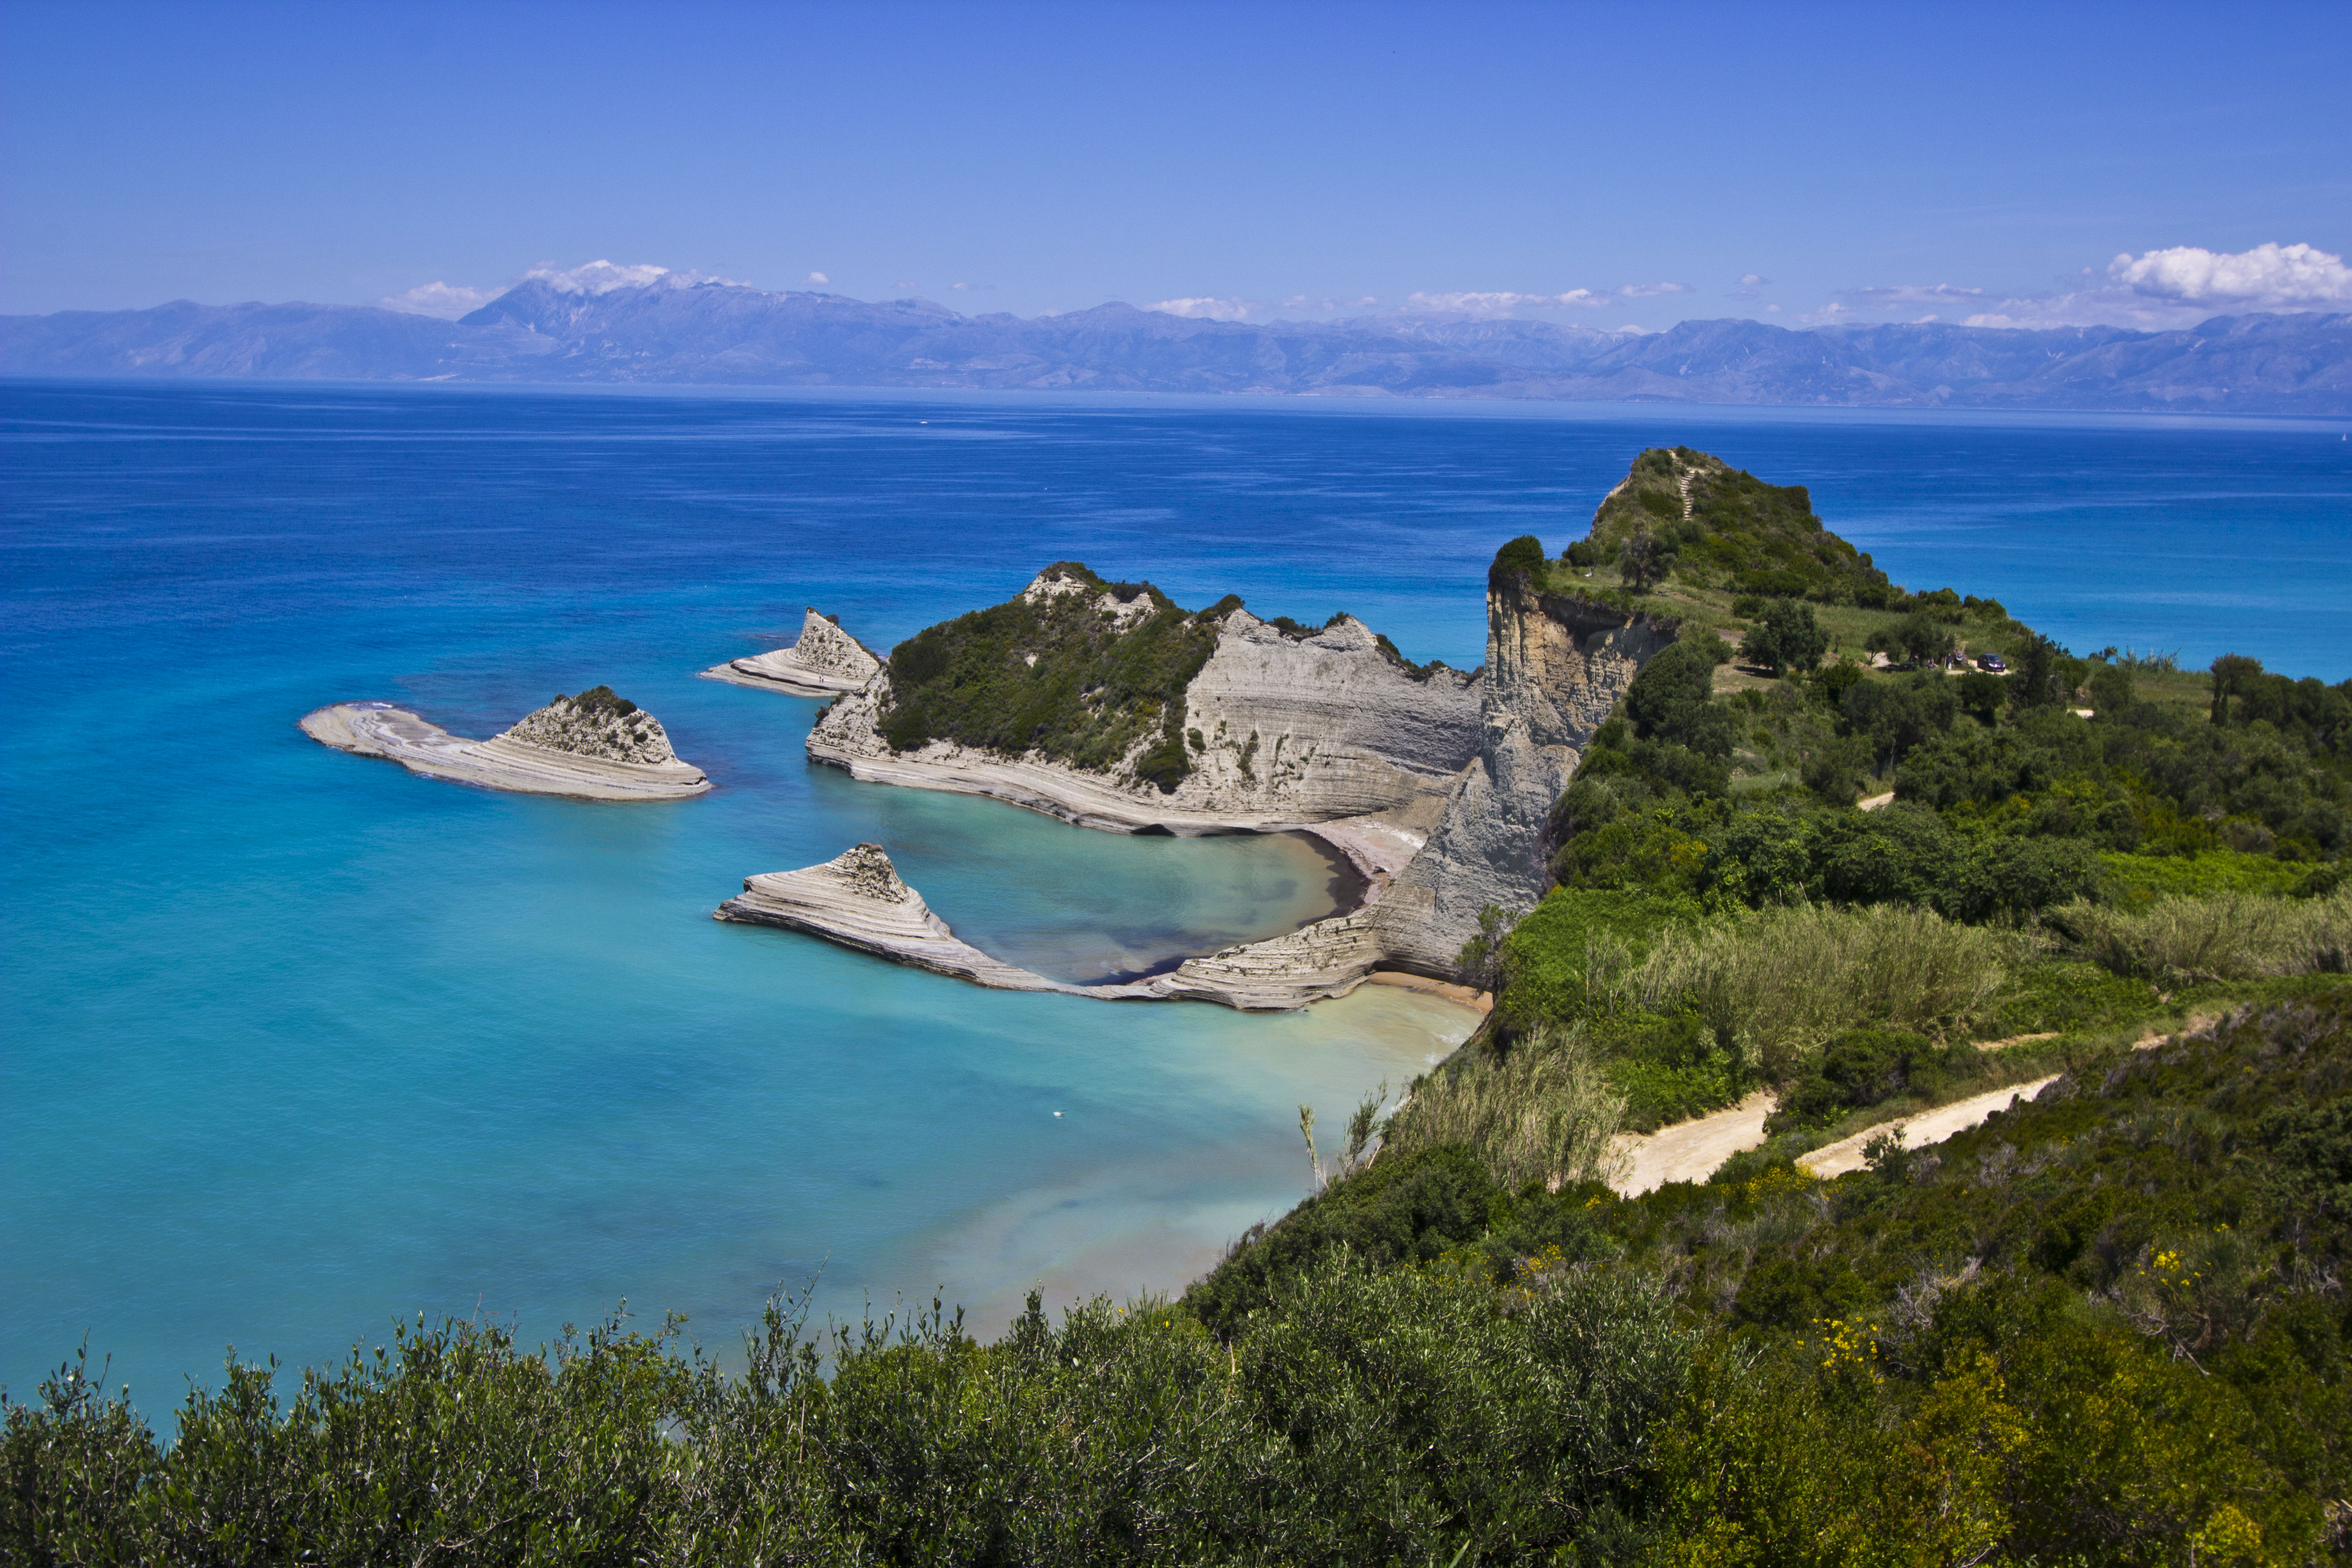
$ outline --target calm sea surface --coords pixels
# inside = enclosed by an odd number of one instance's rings
[[[843,1312],[942,1287],[992,1332],[1034,1281],[1055,1295],[1181,1286],[1233,1234],[1304,1191],[1297,1104],[1338,1121],[1363,1089],[1412,1076],[1465,1031],[1460,1010],[1387,987],[1290,1016],[992,994],[708,915],[743,879],[878,841],[958,931],[1008,956],[1081,976],[1294,927],[1329,907],[1325,863],[1292,839],[1143,840],[1086,833],[992,803],[863,785],[803,760],[814,704],[693,679],[697,669],[788,640],[813,603],[879,648],[940,617],[1006,597],[1055,559],[1154,581],[1188,605],[1237,591],[1262,615],[1360,614],[1414,658],[1480,659],[1483,568],[1501,540],[1529,531],[1563,545],[1643,445],[1686,443],[1813,493],[1822,514],[1905,583],[1989,594],[2074,647],[2250,653],[2289,673],[2352,676],[2352,450],[2342,427],[2094,419],[2063,424],[1677,409],[602,395],[439,389],[0,384],[6,740],[0,768],[0,1381],[21,1396],[87,1332],[152,1410],[236,1349],[314,1363],[416,1310],[494,1312],[535,1336],[613,1306],[681,1310],[721,1343],[771,1290],[822,1272],[821,1306]],[[311,744],[293,721],[327,700],[388,698],[475,736],[599,680],[649,707],[719,789],[674,806],[608,807],[466,790]]]

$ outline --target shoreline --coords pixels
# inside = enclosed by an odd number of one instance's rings
[[[1485,1017],[1492,1013],[1494,1003],[1491,994],[1470,986],[1443,981],[1401,970],[1378,970],[1367,976],[1367,983],[1411,990],[1429,994]]]

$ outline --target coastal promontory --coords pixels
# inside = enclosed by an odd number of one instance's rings
[[[677,759],[664,728],[654,716],[601,685],[574,696],[562,694],[499,735],[482,742],[455,736],[415,713],[381,701],[338,703],[315,710],[300,720],[301,730],[325,745],[356,754],[386,758],[419,774],[494,789],[605,801],[675,800],[706,793],[712,785],[702,771]]]
[[[1591,737],[1645,661],[1678,637],[1675,620],[1558,590],[1499,558],[1488,585],[1487,664],[1469,672],[1407,660],[1388,638],[1346,613],[1315,626],[1255,616],[1231,595],[1201,611],[1183,610],[1150,584],[1110,582],[1076,562],[1048,565],[1013,599],[932,626],[897,646],[865,683],[823,710],[806,742],[810,757],[871,782],[987,795],[1096,829],[1178,835],[1297,830],[1322,838],[1362,876],[1361,898],[1342,913],[1286,936],[1194,958],[1130,994],[1197,998],[1239,1006],[1292,1005],[1346,993],[1378,968],[1454,979],[1456,956],[1486,907],[1528,908],[1545,888],[1546,818]],[[1041,989],[1045,984],[965,947],[950,963],[936,963],[938,932],[881,930],[864,902],[836,906],[822,868],[754,878],[721,918],[784,925],[986,984]]]

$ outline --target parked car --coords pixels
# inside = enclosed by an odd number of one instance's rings
[[[1978,661],[1979,668],[1987,672],[1998,674],[2007,672],[2008,667],[1998,655],[1989,654],[1984,656]]]

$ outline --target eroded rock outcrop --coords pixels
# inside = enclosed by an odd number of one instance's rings
[[[731,661],[700,672],[704,677],[746,686],[783,691],[791,695],[823,698],[859,689],[881,668],[881,660],[834,620],[812,607],[806,608],[799,639],[792,647]]]
[[[1050,992],[1105,1000],[1197,1000],[1248,1010],[1286,1010],[1349,992],[1361,983],[1377,953],[1363,913],[1332,918],[1271,942],[1237,946],[1184,962],[1172,971],[1133,983],[1085,984],[1059,982],[1003,962],[961,941],[901,878],[881,847],[864,842],[821,865],[747,878],[742,894],[719,905],[713,917],[723,921],[772,926],[818,935],[856,950],[995,989]]]
[[[1016,756],[941,739],[895,748],[887,736],[896,705],[890,665],[821,714],[806,743],[811,756],[869,781],[989,795],[1089,827],[1182,834],[1302,826],[1341,847],[1369,879],[1364,907],[1283,938],[1200,959],[1150,983],[1155,995],[1249,992],[1259,996],[1338,994],[1378,966],[1448,978],[1487,904],[1521,913],[1541,897],[1549,851],[1546,820],[1594,733],[1647,659],[1676,638],[1675,622],[1542,589],[1528,571],[1499,565],[1489,578],[1487,663],[1479,672],[1407,665],[1360,621],[1342,615],[1318,630],[1264,621],[1231,603],[1199,617],[1214,623],[1215,645],[1181,691],[1188,771],[1167,785],[1139,776],[1133,763],[1158,738],[1147,731],[1118,766],[1087,771],[1034,750]],[[1030,584],[1021,604],[1080,604],[1116,637],[1168,610],[1150,595],[1056,566]],[[998,657],[1035,659],[1012,646]]]
[[[527,715],[496,739],[577,756],[611,762],[658,766],[677,762],[664,728],[651,715],[602,684],[574,697],[560,694],[548,705]]]
[[[1677,624],[1670,618],[1620,611],[1584,598],[1542,592],[1524,573],[1500,565],[1490,575],[1487,595],[1488,637],[1480,752],[1454,782],[1439,822],[1420,854],[1398,875],[1375,909],[1375,927],[1386,961],[1419,973],[1451,976],[1461,947],[1476,931],[1479,912],[1491,903],[1516,916],[1533,907],[1544,890],[1549,853],[1546,820],[1597,730],[1647,659],[1676,640]]]
[[[1161,828],[1180,834],[1303,825],[1379,813],[1403,813],[1425,830],[1464,764],[1479,752],[1481,674],[1404,664],[1363,622],[1343,615],[1318,630],[1277,626],[1233,605],[1182,622],[1213,630],[1213,647],[1181,690],[1148,700],[1181,703],[1185,764],[1181,776],[1145,777],[1141,760],[1164,743],[1158,729],[1147,729],[1103,768],[1084,768],[1034,748],[1016,755],[940,738],[897,748],[885,734],[897,703],[889,668],[821,715],[806,743],[812,759],[843,767],[860,779],[990,795],[1086,826],[1126,832]],[[1036,606],[1082,595],[1108,636],[1124,636],[1160,610],[1141,592],[1120,595],[1053,567],[1024,588],[1021,602]],[[1038,650],[1011,647],[1004,655],[1035,663]]]
[[[666,732],[653,716],[601,686],[574,698],[562,695],[498,736],[483,742],[455,736],[410,711],[380,701],[336,704],[310,712],[299,722],[306,734],[334,749],[390,760],[418,774],[495,789],[609,801],[645,801],[683,798],[707,792],[712,785],[702,771],[677,758]]]

